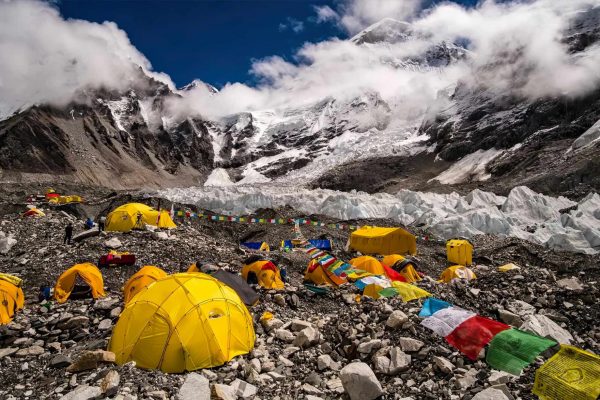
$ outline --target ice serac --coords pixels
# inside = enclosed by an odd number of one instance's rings
[[[554,198],[536,193],[525,187],[513,188],[507,198],[476,189],[464,197],[455,193],[446,194],[426,193],[403,190],[393,194],[380,193],[373,195],[362,192],[344,192],[322,189],[305,189],[294,186],[263,184],[259,189],[251,185],[178,189],[168,189],[158,193],[175,202],[187,204],[196,204],[199,208],[230,215],[246,215],[263,208],[275,209],[290,206],[304,214],[320,214],[343,220],[374,218],[388,218],[409,226],[419,226],[444,239],[460,236],[470,237],[481,234],[515,237],[543,245],[549,248],[592,254],[600,252],[600,196],[592,193],[577,204],[563,197]]]

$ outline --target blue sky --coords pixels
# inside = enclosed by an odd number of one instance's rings
[[[348,34],[331,23],[313,23],[315,15],[313,5],[328,5],[335,9],[340,0],[250,0],[174,1],[138,0],[134,1],[84,0],[60,0],[58,6],[64,18],[77,18],[96,22],[113,21],[128,34],[131,41],[153,64],[154,70],[166,72],[179,87],[197,78],[219,87],[228,82],[254,83],[248,71],[253,60],[277,54],[289,60],[303,42],[317,42],[332,37],[344,38]],[[472,6],[478,0],[456,0],[455,2]],[[293,29],[294,21],[302,21],[303,30]]]

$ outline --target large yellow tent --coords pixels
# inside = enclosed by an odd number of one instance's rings
[[[409,283],[416,282],[422,280],[421,276],[419,274],[416,269],[415,261],[397,254],[391,254],[393,255],[388,255],[383,258],[382,263],[396,271],[405,278],[406,282]]]
[[[472,262],[473,245],[467,240],[462,240],[454,239],[448,241],[446,245],[447,249],[447,259],[449,263],[456,265],[470,266]]]
[[[6,280],[0,280],[0,325],[7,324],[11,322],[16,312],[24,307],[24,294],[21,288]]]
[[[114,328],[108,349],[116,354],[116,363],[122,364],[134,360],[137,366],[146,369],[158,369],[167,373],[178,373],[222,365],[236,356],[250,352],[254,346],[255,336],[252,319],[246,307],[233,289],[206,274],[198,273],[181,273],[168,276],[145,288],[128,303]]]
[[[369,256],[362,256],[351,259],[349,262],[352,266],[359,270],[365,271],[371,274],[378,275],[386,275],[386,271],[380,261],[373,257]]]
[[[158,211],[147,205],[139,203],[129,203],[116,208],[108,214],[105,229],[108,231],[116,231],[127,232],[133,229],[143,229],[145,225],[149,225],[157,227],[170,229],[177,227],[166,210]]]
[[[167,276],[167,273],[161,269],[155,266],[144,266],[133,275],[129,279],[125,284],[123,289],[124,303],[126,304],[139,292],[154,282]]]
[[[244,280],[249,283],[257,283],[261,286],[268,289],[284,289],[284,283],[281,278],[280,272],[278,267],[270,261],[266,260],[260,260],[249,264],[245,264],[242,269],[241,273]]]
[[[77,264],[67,270],[61,274],[56,283],[54,290],[54,296],[58,303],[65,303],[74,288],[78,276],[91,288],[92,297],[96,299],[105,296],[103,285],[103,278],[99,269],[94,265],[90,263],[85,263],[81,264]]]
[[[318,285],[326,285],[337,286],[341,285],[346,282],[346,280],[324,269],[320,263],[313,259],[309,263],[305,272],[304,280],[314,283]]]
[[[407,254],[416,255],[417,250],[416,245],[416,237],[405,230],[401,228],[390,228],[367,226],[363,226],[352,233],[350,239],[350,249],[366,254],[378,254],[382,255],[393,254]]]

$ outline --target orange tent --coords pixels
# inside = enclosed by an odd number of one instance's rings
[[[16,312],[24,307],[24,294],[21,288],[8,281],[0,280],[0,325],[7,324],[11,322]]]
[[[94,265],[90,263],[85,263],[81,264],[77,264],[67,270],[61,274],[56,283],[54,290],[54,296],[58,303],[65,303],[75,286],[76,280],[79,276],[91,289],[92,296],[96,299],[105,296],[103,285],[103,278],[99,269]]]
[[[383,258],[382,263],[387,266],[388,266],[405,278],[408,283],[416,282],[422,279],[420,275],[416,270],[416,266],[414,261],[410,259],[397,254],[391,254],[393,255],[388,255]]]
[[[308,265],[304,276],[304,280],[312,282],[318,285],[328,285],[337,286],[341,285],[346,282],[346,280],[330,272],[322,267],[322,265],[313,259]]]
[[[167,276],[167,273],[161,269],[155,266],[144,266],[133,275],[129,279],[123,287],[124,303],[126,304],[139,292],[154,282]]]

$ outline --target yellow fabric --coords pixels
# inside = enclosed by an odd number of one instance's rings
[[[351,259],[349,262],[352,266],[359,270],[365,271],[375,275],[386,275],[385,270],[380,262],[376,258],[368,256],[361,256]]]
[[[261,322],[270,320],[274,318],[274,316],[271,312],[265,311],[260,318],[260,320]]]
[[[94,265],[90,263],[84,263],[75,265],[61,274],[56,283],[54,290],[54,296],[58,303],[64,303],[70,295],[75,285],[76,280],[78,276],[82,278],[84,282],[90,286],[92,295],[95,299],[100,297],[104,297],[105,293],[103,287],[103,278],[99,269]]]
[[[196,263],[192,263],[194,264],[191,264],[187,271],[188,273],[197,272],[201,272],[197,266]]]
[[[465,240],[449,240],[446,245],[447,251],[447,258],[449,263],[466,266],[470,266],[472,264],[472,260],[473,246],[469,241]]]
[[[391,286],[396,289],[404,302],[408,302],[414,300],[425,297],[430,297],[431,295],[430,293],[414,285],[409,284],[404,282],[394,281]]]
[[[0,280],[6,281],[18,287],[20,287],[22,283],[22,279],[16,276],[4,273],[0,273]]]
[[[23,216],[45,216],[45,213],[44,213],[40,210],[36,208],[31,208],[24,213]]]
[[[83,200],[80,196],[76,195],[69,195],[65,196],[60,196],[52,198],[51,198],[47,201],[52,204],[60,204],[79,203],[83,201]]]
[[[5,280],[0,280],[0,325],[10,323],[14,317],[15,312],[24,308],[24,294],[21,288]]]
[[[592,353],[584,351],[575,347],[567,345],[561,345],[560,351],[553,356],[536,371],[534,386],[532,392],[538,396],[541,400],[575,399],[580,400],[596,400],[600,394],[600,357]]]
[[[379,292],[384,289],[382,286],[374,284],[368,284],[363,290],[363,295],[366,296],[376,299],[380,298]]]
[[[366,254],[396,254],[394,253],[416,255],[417,250],[416,245],[416,237],[405,230],[401,228],[385,228],[379,227],[365,226],[358,229],[351,234],[350,241],[350,249]]]
[[[181,273],[166,277],[145,288],[128,303],[114,328],[108,349],[115,353],[118,365],[134,360],[137,366],[146,369],[159,369],[166,373],[178,373],[219,366],[237,356],[250,352],[254,346],[255,336],[252,319],[247,309],[235,291],[226,285],[208,275],[200,273]]]
[[[112,255],[116,257],[120,257],[124,255],[128,255],[131,253],[126,251],[124,252],[119,252],[115,250],[110,250],[108,254]]]
[[[313,259],[309,263],[305,272],[304,281],[308,281],[314,283],[318,285],[323,285],[338,286],[346,282],[345,280],[331,273],[328,274],[323,268],[317,261]],[[312,272],[310,272],[311,268],[314,268]]]
[[[372,276],[377,275],[369,272],[363,271],[355,271],[347,273],[347,278],[352,281],[358,280],[369,276]]]
[[[161,269],[155,266],[144,266],[133,275],[129,279],[125,284],[123,289],[124,303],[126,304],[139,292],[154,282],[167,276],[167,273]]]
[[[443,271],[440,277],[440,282],[448,283],[454,279],[464,279],[469,280],[476,279],[475,273],[470,269],[464,266],[460,265],[456,265],[449,267]]]
[[[513,263],[509,263],[502,266],[498,267],[498,271],[502,272],[506,272],[512,270],[519,269],[521,268]]]
[[[421,276],[417,272],[412,263],[406,265],[399,273],[405,278],[408,283],[417,282],[422,280]],[[388,255],[383,258],[382,263],[387,266],[391,268],[395,264],[398,262],[404,261],[406,257],[396,254],[391,254],[393,255]]]
[[[284,289],[284,282],[282,281],[280,273],[278,267],[276,271],[268,269],[262,271],[262,267],[270,261],[262,260],[264,261],[257,261],[253,263],[248,265],[244,265],[241,272],[243,278],[247,283],[248,279],[248,274],[253,273],[256,275],[259,285],[265,288],[270,289]]]
[[[260,251],[264,251],[269,252],[270,250],[270,248],[267,242],[262,242],[261,246],[259,250]]]
[[[143,229],[144,225],[149,225],[169,229],[177,227],[166,210],[158,211],[144,204],[138,203],[129,203],[116,208],[108,214],[105,229],[108,231],[116,231],[127,232],[133,229]],[[141,224],[138,224],[138,215],[142,215]]]

